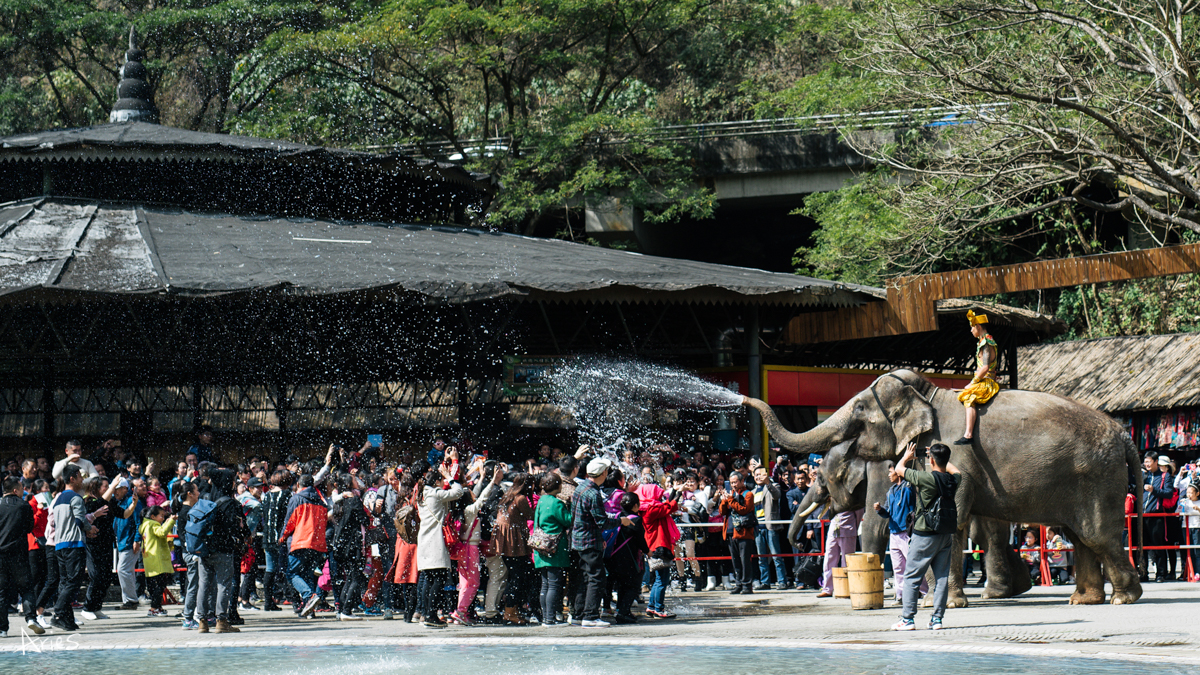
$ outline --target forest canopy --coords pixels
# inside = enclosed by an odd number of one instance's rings
[[[366,149],[398,146],[456,156],[470,168],[495,174],[505,186],[482,226],[532,234],[584,238],[579,211],[589,199],[615,195],[641,208],[651,222],[707,218],[720,206],[697,178],[693,143],[656,139],[653,131],[667,125],[842,113],[844,133],[870,125],[858,113],[882,110],[911,110],[910,124],[886,144],[857,146],[875,165],[841,190],[808,196],[796,209],[815,223],[810,244],[795,252],[797,272],[878,285],[888,277],[1196,241],[1200,227],[1199,0],[567,0],[0,0],[0,134],[103,123],[113,102],[128,27],[137,26],[164,125]],[[1006,302],[1057,312],[1071,323],[1073,336],[1200,329],[1200,288],[1191,276],[1005,297]],[[870,136],[845,133],[847,143]]]

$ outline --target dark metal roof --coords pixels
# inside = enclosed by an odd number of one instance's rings
[[[68,129],[51,130],[0,138],[0,162],[24,161],[78,161],[115,160],[151,161],[290,162],[335,163],[390,170],[439,179],[491,192],[498,188],[495,179],[486,174],[474,173],[450,163],[414,158],[398,152],[373,153],[306,145],[292,142],[187,130],[141,122],[129,122]]]
[[[374,223],[358,223],[191,212],[176,208],[86,200],[40,199],[0,205],[0,296],[18,297],[49,290],[113,294],[162,293],[205,295],[273,288],[306,295],[372,290],[389,290],[420,294],[434,301],[469,302],[504,297],[530,297],[543,300],[577,302],[767,303],[784,305],[847,306],[870,300],[879,289],[766,271],[651,256],[567,242],[462,228]]]

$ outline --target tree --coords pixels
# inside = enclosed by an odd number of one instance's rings
[[[889,99],[875,104],[942,108],[911,119],[913,129],[885,145],[862,144],[859,149],[895,171],[898,179],[882,189],[909,224],[891,240],[889,266],[895,271],[920,271],[960,263],[963,243],[1012,242],[1043,231],[1029,221],[1033,214],[1050,213],[1067,233],[1078,230],[1078,221],[1114,212],[1147,227],[1160,242],[1176,238],[1181,228],[1200,232],[1199,117],[1197,105],[1197,2],[1176,0],[1070,2],[1061,0],[884,0],[874,12],[853,15],[846,33],[857,37],[857,46],[845,53],[843,67],[859,69],[863,87],[889,92]],[[1088,237],[1075,241],[1080,252],[1094,252]]]
[[[751,0],[392,0],[375,7],[366,7],[340,24],[323,30],[278,32],[272,41],[286,46],[280,58],[313,64],[310,72],[267,95],[268,114],[254,115],[256,125],[273,126],[282,101],[325,86],[355,87],[359,110],[347,112],[349,120],[372,145],[399,142],[416,145],[429,154],[462,157],[469,166],[501,176],[506,185],[489,217],[491,225],[532,233],[547,231],[546,223],[579,227],[572,212],[595,195],[615,194],[645,209],[649,219],[708,215],[714,206],[711,192],[695,187],[687,146],[644,138],[657,123],[738,105],[740,74],[778,30],[772,20],[782,13],[783,4]]]

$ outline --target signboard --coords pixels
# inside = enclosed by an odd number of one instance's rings
[[[511,396],[544,396],[549,392],[548,374],[573,357],[551,356],[504,356],[504,365],[503,389],[505,394]]]

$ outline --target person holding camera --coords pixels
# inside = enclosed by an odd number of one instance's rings
[[[950,447],[938,442],[927,448],[931,471],[921,471],[907,468],[908,463],[916,456],[916,443],[909,443],[897,466],[897,472],[916,489],[917,510],[909,545],[909,553],[904,577],[902,594],[903,606],[901,618],[891,629],[904,631],[915,629],[916,606],[919,596],[919,586],[928,569],[932,567],[935,583],[933,591],[934,607],[929,626],[929,630],[940,630],[947,602],[951,552],[958,525],[958,515],[954,499],[963,477],[950,461]]]
[[[727,482],[728,488],[718,492],[720,514],[726,518],[724,533],[728,543],[733,569],[731,594],[752,594],[753,575],[752,558],[756,551],[755,546],[756,524],[754,494],[746,488],[743,473],[734,471]]]

